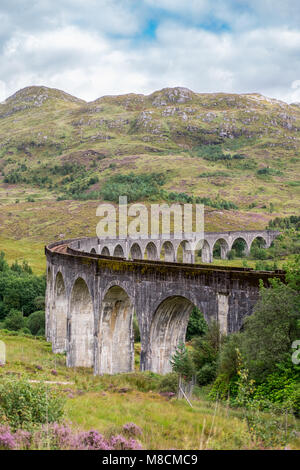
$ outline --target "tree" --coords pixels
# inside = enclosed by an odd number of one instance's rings
[[[191,314],[187,328],[186,336],[186,340],[189,341],[194,337],[198,336],[202,336],[207,330],[208,326],[206,321],[205,320],[203,315],[199,309],[195,307],[194,307]]]
[[[45,330],[45,312],[43,311],[37,311],[28,316],[27,325],[32,335],[37,335],[41,333]]]
[[[297,292],[288,285],[286,285],[275,279],[276,280],[270,280],[272,288],[265,288],[261,286],[260,293],[260,297],[254,309],[254,313],[246,319],[241,348],[241,352],[247,368],[254,379],[261,381],[270,373],[274,370],[276,364],[285,360],[286,356],[291,353],[291,345],[294,340],[300,337],[299,323],[300,314],[298,298]]]
[[[16,331],[20,330],[26,326],[26,322],[24,317],[23,316],[22,312],[12,309],[9,313],[5,319],[4,324],[4,328],[9,330]]]
[[[213,322],[207,326],[207,330],[203,336],[194,338],[192,342],[193,350],[192,356],[196,371],[197,371],[197,380],[200,385],[204,385],[213,381],[216,375],[218,355],[223,338],[220,332],[220,328],[218,322]]]
[[[180,343],[177,348],[174,355],[172,356],[171,363],[173,371],[177,373],[183,377],[185,381],[190,381],[195,371],[193,362],[189,352],[186,347],[184,343]]]

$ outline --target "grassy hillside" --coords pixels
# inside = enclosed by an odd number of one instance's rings
[[[165,89],[146,96],[134,94],[101,98],[91,103],[86,103],[63,92],[43,87],[30,87],[19,91],[0,105],[0,164],[2,188],[1,196],[5,201],[5,193],[12,193],[10,184],[26,182],[31,186],[40,187],[43,198],[70,191],[77,185],[81,193],[98,190],[106,179],[117,173],[161,171],[167,174],[165,190],[186,192],[195,196],[219,196],[233,201],[244,210],[250,206],[262,209],[272,201],[276,210],[282,212],[290,212],[299,208],[299,149],[300,107],[269,99],[259,95],[197,94],[183,88]],[[96,177],[100,180],[94,183],[88,181]]]
[[[168,399],[160,390],[161,379],[158,375],[150,373],[135,373],[112,376],[95,377],[90,369],[71,369],[65,367],[65,355],[52,355],[50,344],[44,340],[8,334],[0,330],[0,340],[5,341],[7,352],[7,364],[0,368],[0,377],[17,376],[36,381],[51,381],[50,386],[59,389],[67,398],[65,419],[71,422],[73,428],[87,430],[93,428],[105,434],[118,431],[122,425],[128,422],[134,422],[143,429],[141,440],[143,447],[149,449],[253,449],[260,448],[260,444],[254,441],[250,434],[239,410],[232,410],[223,405],[207,401],[203,392],[193,399],[193,410],[184,400]],[[299,439],[293,438],[289,444],[289,448],[299,448]],[[293,426],[297,429],[298,424],[294,419]],[[268,415],[264,414],[267,421]],[[138,355],[135,362],[138,363]]]
[[[136,199],[148,203],[152,200],[175,200],[179,192],[189,197],[210,199],[206,214],[206,230],[242,229],[264,228],[270,218],[299,213],[300,167],[300,107],[267,98],[257,94],[198,94],[183,88],[162,89],[148,96],[131,94],[119,96],[106,96],[88,104],[61,91],[44,87],[28,87],[16,93],[0,105],[0,247],[6,250],[9,259],[22,258],[29,260],[39,273],[44,267],[41,261],[43,244],[57,238],[94,234],[97,221],[95,211],[98,204],[109,197],[118,175],[133,173],[134,178],[142,177],[135,183]],[[145,175],[163,175],[162,185],[158,186],[144,183]],[[225,210],[224,201],[231,204],[232,210]]]

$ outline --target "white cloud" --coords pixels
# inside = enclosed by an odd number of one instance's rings
[[[59,88],[84,99],[92,100],[105,94],[117,94],[130,92],[147,93],[166,86],[186,86],[198,92],[258,92],[290,102],[299,100],[299,88],[296,84],[300,75],[300,34],[299,27],[293,26],[295,18],[299,18],[300,4],[291,16],[292,1],[286,0],[285,7],[278,1],[240,0],[238,13],[234,7],[238,4],[232,0],[225,1],[192,0],[185,2],[177,0],[146,0],[138,2],[131,0],[63,0],[57,4],[57,15],[53,18],[54,0],[34,3],[34,8],[25,11],[13,18],[20,1],[1,2],[0,13],[5,20],[0,33],[0,61],[1,67],[0,100],[25,86],[37,84]],[[154,17],[157,6],[175,14],[177,16],[160,15],[155,39],[143,38],[142,31],[148,20]],[[221,19],[232,27],[222,32],[205,29],[196,24],[201,17]],[[188,15],[196,21],[186,21]]]

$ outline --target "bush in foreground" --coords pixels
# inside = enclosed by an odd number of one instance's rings
[[[58,393],[50,389],[42,383],[38,384],[32,384],[24,380],[9,379],[11,380],[3,380],[0,384],[0,415],[14,430],[21,427],[28,428],[33,425],[57,422],[62,419],[64,412],[64,398]]]
[[[121,434],[114,435],[108,438],[96,430],[83,431],[75,432],[66,424],[53,423],[44,425],[38,429],[30,431],[25,431],[21,429],[14,430],[8,425],[0,425],[0,450],[40,450],[44,449],[49,450],[138,450],[142,449],[141,443],[132,437],[142,433],[141,429],[133,423],[128,423],[123,426],[123,430],[127,437]]]

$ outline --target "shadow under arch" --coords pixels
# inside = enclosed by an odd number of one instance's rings
[[[229,250],[229,246],[227,242],[224,238],[220,238],[215,241],[215,242],[212,249],[213,253],[213,258],[216,258],[227,259],[227,257]]]
[[[251,241],[250,246],[250,252],[254,249],[258,249],[265,248],[263,249],[267,248],[267,241],[263,236],[259,235],[258,235]]]
[[[184,342],[187,327],[190,315],[195,305],[185,297],[176,295],[167,298],[160,303],[155,312],[152,321],[150,331],[150,343],[147,368],[153,372],[161,374],[166,374],[172,370],[170,360],[175,352],[177,347],[180,342]]]
[[[238,257],[243,257],[249,254],[250,250],[248,246],[247,242],[242,236],[238,236],[240,237],[235,238],[231,246],[231,251],[235,250],[234,251],[234,254]]]
[[[207,264],[212,262],[213,261],[212,250],[207,240],[199,240],[196,245],[195,250],[195,259],[196,263],[203,263]]]
[[[113,254],[114,258],[115,257],[123,258],[124,256],[124,251],[121,245],[118,244],[115,248]]]
[[[96,252],[95,248],[92,248],[90,252],[92,254],[96,254]]]
[[[109,250],[107,246],[104,246],[101,251],[101,255],[106,256],[110,256],[110,254]]]
[[[152,242],[149,242],[146,246],[145,250],[145,254],[144,258],[148,259],[149,260],[158,260],[158,253],[156,245]]]
[[[47,281],[45,297],[45,306],[46,304],[45,313],[45,334],[47,341],[52,342],[52,338],[53,316],[52,311],[53,307],[52,302],[53,304],[52,280],[51,269],[48,265],[46,273],[47,277]]]
[[[162,246],[161,251],[161,257],[164,261],[171,262],[175,262],[175,252],[173,244],[169,241],[165,241]]]
[[[68,301],[66,293],[65,283],[61,272],[58,272],[56,276],[54,288],[54,297],[55,301],[52,310],[52,327],[54,334],[52,345],[53,353],[62,353],[66,351],[67,345],[67,321]]]
[[[97,366],[95,372],[100,375],[105,374],[112,374],[129,372],[134,369],[134,348],[133,319],[134,307],[130,298],[126,292],[122,287],[116,285],[109,288],[104,296],[100,310],[100,322],[99,331],[97,337]]]
[[[71,367],[93,367],[94,348],[94,316],[92,299],[87,284],[80,276],[75,282],[72,289],[70,303],[70,318],[67,327],[67,333],[69,344],[67,361],[67,365]]]
[[[176,257],[177,261],[178,262],[187,263],[191,263],[193,258],[193,253],[190,242],[186,240],[182,240],[177,249]]]
[[[134,242],[130,249],[130,258],[133,259],[141,259],[143,258],[142,251],[139,244]]]

